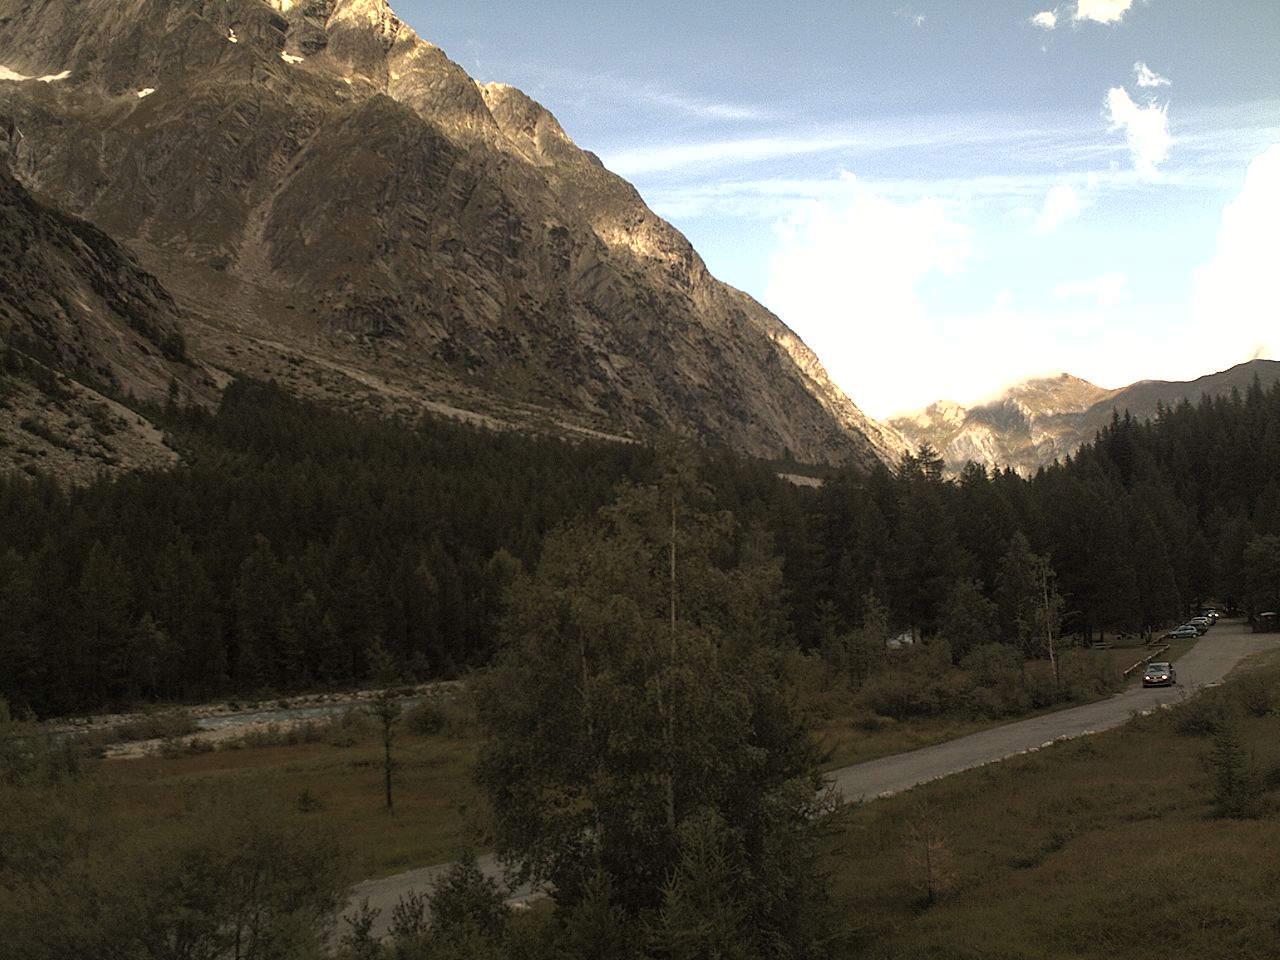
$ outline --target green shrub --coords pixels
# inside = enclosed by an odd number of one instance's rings
[[[404,711],[404,726],[413,733],[425,735],[434,735],[439,733],[447,726],[449,719],[447,713],[440,705],[431,701],[425,700]]]
[[[200,727],[187,711],[177,710],[167,710],[125,721],[89,735],[89,740],[97,745],[148,740],[170,740],[194,734]]]
[[[1271,680],[1260,673],[1245,673],[1233,682],[1232,689],[1238,702],[1247,716],[1260,718],[1269,716],[1277,710],[1277,691]]]
[[[1187,736],[1214,736],[1231,720],[1229,705],[1217,690],[1205,692],[1182,703],[1174,712],[1173,726],[1178,733]]]
[[[1264,781],[1256,763],[1246,752],[1240,732],[1235,723],[1228,721],[1222,723],[1215,732],[1211,751],[1204,760],[1211,782],[1211,792],[1217,814],[1223,817],[1241,819],[1257,817],[1261,812]]]
[[[917,716],[932,716],[943,712],[948,702],[942,684],[935,679],[919,676],[900,669],[891,669],[867,678],[855,699],[863,706],[881,715],[899,720]]]

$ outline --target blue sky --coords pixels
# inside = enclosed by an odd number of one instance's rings
[[[716,276],[763,301],[815,349],[836,381],[866,411],[879,418],[943,398],[969,403],[1024,377],[1064,370],[1108,387],[1146,378],[1189,379],[1259,355],[1280,359],[1280,4],[1273,0],[1071,0],[1057,5],[1019,0],[877,0],[613,4],[500,0],[392,0],[398,14],[478,80],[514,84],[549,108],[572,138],[637,187],[651,207],[688,236]]]

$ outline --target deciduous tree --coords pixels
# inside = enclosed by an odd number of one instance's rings
[[[493,805],[498,848],[524,877],[553,883],[557,899],[570,910],[600,873],[607,875],[616,901],[631,917],[653,916],[682,861],[687,823],[714,815],[740,851],[740,862],[723,895],[738,904],[762,942],[785,943],[797,955],[813,956],[822,935],[815,921],[825,897],[812,846],[814,818],[825,809],[816,754],[791,705],[780,644],[783,633],[778,565],[724,513],[709,510],[687,464],[674,462],[659,485],[627,488],[593,519],[568,526],[549,538],[535,573],[519,577],[509,593],[505,648],[478,690],[479,714],[491,738],[477,774]]]

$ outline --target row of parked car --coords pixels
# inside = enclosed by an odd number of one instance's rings
[[[1209,611],[1203,615],[1192,618],[1166,633],[1162,639],[1174,639],[1195,638],[1206,634],[1218,617],[1217,612]],[[1171,686],[1177,683],[1176,671],[1170,662],[1162,661],[1152,661],[1147,665],[1143,675],[1143,686]]]
[[[1194,638],[1205,635],[1219,616],[1215,613],[1208,613],[1193,618],[1167,632],[1161,639],[1181,639]]]

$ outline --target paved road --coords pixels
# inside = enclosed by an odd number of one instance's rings
[[[1161,704],[1175,703],[1200,688],[1220,682],[1243,658],[1267,650],[1280,649],[1280,636],[1249,634],[1243,622],[1221,622],[1175,663],[1180,685],[1170,688],[1130,687],[1106,700],[986,730],[946,743],[835,770],[829,775],[833,784],[848,802],[872,799],[911,788],[919,784],[1046,746],[1056,740],[1091,734],[1120,725],[1134,715],[1158,708]],[[393,905],[410,890],[428,890],[447,864],[410,871],[355,886],[348,913],[364,898],[383,911],[375,930],[383,934]],[[501,881],[501,868],[493,856],[480,857],[479,866],[488,875]],[[527,890],[512,893],[514,900],[530,894]]]
[[[1220,682],[1232,668],[1248,655],[1280,647],[1277,635],[1253,635],[1241,621],[1220,622],[1175,664],[1180,685],[1167,688],[1130,687],[1106,700],[1012,723],[927,748],[851,766],[832,772],[831,780],[847,801],[871,799],[1041,747],[1056,740],[1096,733],[1119,725],[1135,714],[1156,709],[1160,704],[1175,703],[1203,687]]]

